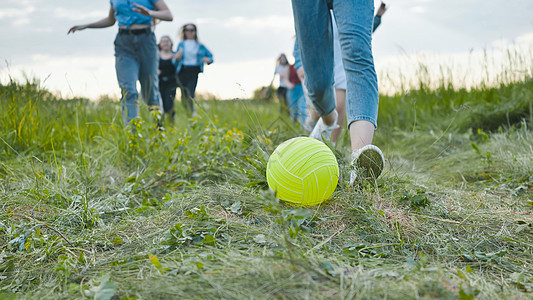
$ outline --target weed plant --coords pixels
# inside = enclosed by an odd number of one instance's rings
[[[269,155],[281,141],[306,133],[285,116],[280,116],[277,104],[243,100],[198,102],[198,117],[190,118],[178,107],[176,121],[166,120],[162,129],[157,126],[153,115],[142,106],[142,118],[123,128],[118,103],[111,101],[92,102],[84,99],[60,99],[40,88],[38,82],[0,84],[0,298],[189,299],[384,299],[436,298],[449,299],[529,299],[533,290],[533,148],[531,126],[531,79],[465,91],[445,85],[435,89],[426,88],[381,98],[380,123],[375,142],[382,147],[388,161],[385,173],[377,182],[367,182],[355,187],[346,186],[346,134],[337,145],[342,177],[332,199],[315,208],[292,207],[278,200],[266,186],[265,171]]]

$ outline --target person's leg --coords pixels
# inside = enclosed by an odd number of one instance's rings
[[[167,83],[159,81],[159,90],[161,95],[163,106],[164,113],[169,113],[171,108],[171,101],[169,93],[170,87]]]
[[[378,88],[371,47],[371,38],[374,4],[373,0],[345,0],[343,1],[334,1],[333,10],[337,23],[342,54],[347,83],[346,98],[347,121],[350,134],[352,151],[352,163],[353,168],[350,174],[350,183],[354,183],[357,178],[378,178],[382,171],[384,166],[383,154],[379,148],[371,144],[377,123],[378,107]]]
[[[286,98],[287,93],[287,89],[284,87],[279,87],[276,92],[277,94],[278,100],[280,104],[280,114],[286,114],[288,113],[287,96]]]
[[[331,18],[327,1],[321,0],[292,0],[294,19],[297,38],[302,62],[306,75],[305,83],[308,94],[317,112],[322,118],[326,125],[334,125],[335,105],[335,99],[333,85],[333,46],[332,42],[333,36],[331,26]]]
[[[287,98],[288,100],[291,117],[294,120],[298,122],[303,126],[305,126],[306,112],[306,104],[305,99],[303,93],[302,84],[295,84],[293,89],[289,90],[287,94]]]
[[[295,92],[294,88],[292,89],[287,89],[286,94],[286,99],[290,117],[295,121],[297,121],[297,115],[298,113],[296,105],[297,105],[297,98],[295,98]]]
[[[305,84],[301,84],[304,96],[304,102],[306,107],[305,112],[306,110],[305,122],[304,129],[310,132],[312,131],[317,121],[320,117],[316,112],[312,103],[308,96]]]
[[[356,150],[362,148],[363,146],[371,144],[372,142],[375,127],[373,123],[363,120],[360,121],[356,121],[351,123],[349,129],[351,140],[352,150]]]
[[[294,88],[294,92],[295,96],[294,97],[296,98],[297,118],[300,124],[303,126],[305,125],[306,117],[306,110],[307,106],[305,98],[303,92],[302,84],[296,84]]]
[[[175,113],[174,107],[176,92],[176,88],[177,90],[176,84],[173,84],[168,90],[168,96],[170,100],[170,104],[169,113],[171,120],[172,121],[174,121]]]
[[[120,100],[123,123],[126,127],[132,119],[138,117],[138,96],[139,96],[136,85],[138,80],[139,68],[139,63],[136,56],[132,35],[118,33],[115,42],[115,66],[117,79],[121,92],[121,102]]]
[[[151,109],[158,109],[162,116],[163,112],[163,107],[159,89],[158,66],[159,62],[157,52],[157,46],[155,34],[152,32],[148,34],[141,34],[136,36],[138,40],[137,49],[139,56],[140,66],[139,75],[139,79],[141,87],[141,92],[143,99]]]
[[[289,100],[287,96],[288,89],[284,87],[285,93],[282,94],[282,103],[283,103],[282,107],[287,115],[290,115],[289,102]]]
[[[189,100],[190,110],[192,116],[195,116],[194,108],[195,92],[197,85],[198,79],[198,75],[200,70],[199,67],[193,67],[188,69],[188,80],[186,84],[186,87],[189,93],[188,102]]]
[[[345,102],[346,94],[346,90],[338,89],[335,90],[336,98],[336,109],[338,114],[338,118],[337,123],[339,126],[339,128],[335,129],[332,134],[331,139],[332,143],[333,141],[335,144],[342,130],[345,121],[346,111],[346,106]]]
[[[371,47],[371,37],[374,6],[372,0],[345,0],[333,2],[333,10],[337,23],[344,66],[347,80],[346,103],[347,120],[351,138],[352,150],[356,150],[372,142],[374,131],[377,124],[378,102],[378,95],[377,78],[374,65]]]
[[[346,78],[346,74],[342,60],[342,53],[339,39],[339,35],[338,30],[334,16],[332,16],[333,21],[332,25],[334,36],[333,44],[334,54],[334,81],[336,104],[336,109],[338,113],[338,119],[337,123],[339,126],[339,128],[335,129],[332,134],[332,142],[336,143],[337,139],[341,132],[343,127],[346,115],[346,85],[347,87]],[[330,14],[333,14],[332,10]]]
[[[189,84],[190,85],[189,81],[191,80],[188,68],[183,67],[180,71],[178,75],[180,89],[181,91],[181,96],[182,104],[186,110],[189,114],[192,114],[193,108],[193,103],[191,94],[188,88]]]
[[[190,80],[188,84],[188,89],[193,100],[194,98],[195,100],[195,93],[197,86],[198,81],[198,77],[200,70],[200,68],[198,67],[192,67],[190,71]]]
[[[174,83],[170,82],[171,83],[164,83],[160,82],[159,86],[163,104],[164,113],[170,115],[168,116],[171,118],[171,122],[174,118],[174,103],[176,91],[176,87]]]

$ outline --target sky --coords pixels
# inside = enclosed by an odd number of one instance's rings
[[[473,69],[487,63],[487,52],[494,69],[505,62],[505,49],[518,46],[524,54],[523,60],[533,61],[533,0],[387,0],[388,9],[382,19],[382,23],[373,36],[373,51],[381,92],[395,92],[406,81],[419,73],[421,64],[429,65],[436,70],[445,64],[456,81],[473,76]],[[67,98],[79,96],[96,99],[103,94],[118,98],[120,94],[115,74],[113,42],[118,26],[102,29],[88,29],[67,35],[68,29],[74,25],[89,23],[104,18],[109,11],[109,0],[0,0],[0,82],[6,83],[10,77],[19,80],[36,78],[42,86]],[[215,62],[205,68],[205,72],[199,76],[197,92],[213,95],[220,99],[249,98],[258,87],[269,85],[273,77],[276,59],[280,53],[291,54],[295,34],[290,0],[165,0],[175,19],[171,22],[162,22],[154,29],[158,40],[163,35],[170,35],[176,44],[180,25],[191,22],[197,24],[199,39],[213,52]],[[516,70],[517,73],[531,72],[530,68],[526,70]],[[380,1],[375,1],[375,6],[379,7]]]

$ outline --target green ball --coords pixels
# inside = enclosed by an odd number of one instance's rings
[[[318,140],[307,137],[297,137],[286,141],[279,145],[269,159],[266,172],[267,180],[269,186],[276,194],[279,199],[286,201],[298,206],[311,206],[319,204],[330,198],[338,183],[339,177],[339,167],[335,156],[328,146]]]

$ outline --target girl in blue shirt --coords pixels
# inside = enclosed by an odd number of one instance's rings
[[[115,48],[115,66],[117,78],[121,91],[121,106],[124,125],[127,126],[132,119],[138,117],[138,100],[139,94],[136,87],[137,80],[141,85],[141,93],[143,98],[151,108],[156,107],[161,111],[162,104],[158,86],[158,52],[155,35],[151,29],[156,19],[167,21],[172,21],[173,17],[164,0],[110,0],[110,7],[108,16],[98,21],[83,25],[76,25],[69,29],[68,34],[88,28],[104,28],[112,26],[118,21],[119,31],[114,42]]]
[[[192,115],[194,115],[193,103],[198,79],[198,74],[203,72],[204,64],[209,64],[213,63],[213,56],[209,50],[204,45],[198,41],[197,28],[195,24],[189,23],[182,26],[180,34],[182,39],[177,48],[176,58],[178,79],[181,92],[182,103],[187,110]]]

